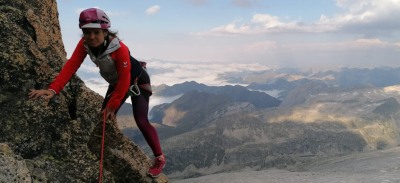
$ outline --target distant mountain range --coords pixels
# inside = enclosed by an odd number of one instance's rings
[[[156,106],[150,111],[151,121],[165,127],[159,130],[159,135],[164,139],[183,133],[204,127],[215,120],[225,115],[237,112],[254,110],[258,108],[263,108],[278,107],[281,101],[262,92],[255,91],[251,91],[242,86],[231,86],[211,87],[191,81],[176,85],[163,87],[163,90],[158,91],[155,95],[164,96],[168,96],[183,95],[172,103],[167,103]],[[141,141],[143,140],[140,133],[136,133],[136,129],[123,129],[128,136],[135,134],[132,138]],[[129,108],[130,104],[126,104],[119,112],[120,116],[126,116],[132,113]]]
[[[194,177],[202,175],[246,168],[263,169],[272,167],[281,168],[298,168],[317,159],[363,151],[368,151],[393,147],[399,145],[400,106],[399,102],[400,82],[400,68],[376,68],[374,69],[344,69],[340,71],[328,71],[316,73],[298,71],[275,74],[273,78],[266,78],[264,83],[260,82],[242,86],[209,86],[191,81],[171,86],[164,85],[156,88],[155,96],[182,96],[171,103],[167,103],[155,106],[151,112],[151,121],[157,126],[162,145],[169,162],[166,172],[172,177]],[[125,128],[124,133],[147,149],[140,133],[134,128]],[[275,98],[267,94],[271,90],[280,91],[280,96]],[[255,75],[265,76],[261,72]]]
[[[324,83],[332,89],[337,90],[352,89],[367,86],[371,86],[382,87],[396,85],[400,84],[400,68],[394,68],[383,67],[379,68],[368,69],[352,68],[344,68],[338,71],[304,72],[296,70],[279,69],[271,74],[272,71],[267,71],[244,77],[243,81],[247,78],[252,78],[247,80],[258,82],[251,82],[247,87],[248,89],[266,91],[276,90],[281,91],[279,98],[282,99],[292,90],[297,87],[305,84],[311,81],[319,83]]]

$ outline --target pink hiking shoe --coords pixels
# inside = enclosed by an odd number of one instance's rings
[[[162,170],[165,166],[166,162],[165,157],[164,155],[159,155],[161,156],[156,157],[154,161],[154,163],[149,169],[147,172],[151,177],[158,177],[162,172]]]

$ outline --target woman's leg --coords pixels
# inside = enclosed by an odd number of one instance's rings
[[[157,157],[163,154],[161,148],[157,132],[155,128],[151,125],[148,119],[149,97],[151,96],[145,91],[141,90],[141,95],[133,97],[131,97],[132,101],[133,114],[138,127],[142,133],[148,144],[152,150],[155,157]]]
[[[157,132],[155,128],[151,125],[148,119],[148,115],[149,99],[150,95],[147,91],[141,90],[141,95],[137,96],[132,96],[131,98],[132,102],[133,114],[138,127],[144,136],[147,142],[152,150],[155,157],[159,156],[163,154],[161,148]],[[111,97],[110,94],[114,91],[114,87],[110,86],[109,87],[106,93],[106,96],[103,102],[102,106],[102,110],[104,109],[108,102]],[[123,104],[128,96],[126,96],[121,102],[119,108],[114,112],[117,113],[119,109]]]

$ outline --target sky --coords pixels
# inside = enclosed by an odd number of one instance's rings
[[[157,69],[166,69],[171,71],[152,75],[153,84],[172,84],[187,80],[193,80],[212,85],[221,85],[226,83],[216,80],[217,75],[226,72],[257,71],[280,67],[288,67],[306,69],[335,69],[345,67],[356,67],[369,68],[385,66],[398,67],[398,58],[400,58],[400,0],[167,0],[137,0],[133,1],[113,0],[87,0],[83,1],[69,0],[57,0],[61,30],[66,51],[69,58],[82,34],[78,26],[79,13],[86,8],[96,7],[104,10],[111,20],[111,30],[118,31],[118,35],[121,39],[130,49],[133,56],[140,60],[148,62],[148,66]],[[95,82],[99,78],[91,77],[90,72],[98,72],[90,62],[83,65],[81,71],[87,74],[87,79]]]

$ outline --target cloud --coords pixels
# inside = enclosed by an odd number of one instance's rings
[[[97,73],[99,72],[99,68],[97,68],[93,63],[92,65],[92,61],[87,58],[86,58],[83,64],[81,64],[80,69],[81,70],[84,72],[89,73]]]
[[[219,76],[221,74],[232,72],[260,71],[261,70],[269,69],[270,68],[260,64],[254,64],[232,63],[228,64],[224,63],[183,63],[160,61],[147,61],[152,64],[153,69],[162,70],[169,70],[169,72],[161,72],[157,74],[153,74],[150,72],[152,79],[152,84],[157,85],[164,84],[171,85],[188,81],[196,81],[196,82],[214,86],[225,85],[231,84],[226,81],[222,80]]]
[[[149,71],[152,85],[166,84],[170,86],[187,81],[194,81],[211,86],[219,86],[233,84],[221,79],[221,74],[235,72],[240,73],[267,70],[271,69],[270,68],[260,64],[243,64],[233,63],[229,64],[217,63],[185,63],[165,61],[146,61],[151,64]],[[100,75],[94,76],[90,74],[96,71],[93,69],[99,70],[93,66],[87,66],[83,65],[86,68],[78,70],[78,75],[85,83],[85,85],[95,92],[104,97],[109,85]],[[150,101],[150,108],[161,103],[169,103],[180,97],[180,95],[168,98],[158,97],[153,97]],[[159,73],[150,72],[153,70],[164,70],[167,72],[157,72]],[[131,103],[130,99],[125,102]]]
[[[163,84],[172,85],[185,82],[186,81],[194,81],[208,85],[213,86],[227,85],[232,84],[222,79],[221,74],[238,72],[236,73],[254,72],[272,69],[271,68],[261,64],[233,63],[198,63],[176,62],[161,60],[147,60],[148,66],[148,71],[150,75],[152,85],[158,85]],[[82,78],[87,86],[101,95],[105,94],[109,84],[98,74],[99,69],[95,66],[82,64],[82,68],[78,70],[78,76]]]
[[[236,20],[228,24],[213,28],[211,30],[202,32],[194,33],[191,35],[204,36],[211,36],[234,35],[243,35],[258,34],[268,33],[291,32],[299,32],[297,31],[306,32],[320,32],[320,30],[316,29],[315,30],[315,26],[293,21],[291,22],[286,22],[282,21],[279,17],[267,14],[255,14],[250,21],[242,23],[242,20]]]
[[[235,22],[222,26],[214,28],[210,31],[210,33],[215,34],[247,34],[252,32],[251,27],[247,25],[243,25],[237,26]],[[206,32],[205,34],[207,34]]]
[[[335,4],[344,11],[331,17],[322,14],[318,19],[312,22],[303,22],[296,20],[283,20],[279,17],[269,14],[257,13],[253,15],[251,19],[245,22],[239,21],[234,21],[225,25],[213,28],[208,31],[193,34],[195,35],[232,35],[243,34],[241,35],[252,34],[279,33],[295,32],[316,33],[327,33],[331,32],[348,33],[354,34],[355,33],[362,35],[366,37],[371,37],[381,35],[391,35],[400,30],[400,1],[398,0],[382,0],[378,1],[374,0],[337,0]],[[245,4],[250,2],[244,1],[234,1],[237,3],[241,3]]]
[[[293,52],[293,50],[297,50],[299,52],[304,52],[312,50],[314,53],[319,52],[339,52],[362,51],[370,51],[380,49],[382,48],[387,49],[392,49],[392,50],[400,48],[400,43],[393,43],[385,41],[378,39],[354,39],[356,40],[340,41],[335,42],[315,43],[309,43],[297,42],[299,43],[294,42],[289,44],[280,44],[274,41],[266,41],[256,42],[249,44],[243,45],[243,50],[247,53],[252,53],[259,54],[264,53],[267,51],[274,52],[278,51],[283,52]]]
[[[333,22],[325,16],[322,15],[318,21],[310,23],[291,21],[282,21],[279,17],[268,14],[255,14],[249,22],[241,23],[241,21],[235,21],[226,25],[221,26],[214,28],[209,31],[198,33],[194,35],[235,35],[239,34],[244,35],[253,34],[276,33],[301,32],[305,32],[316,33],[321,32],[334,31],[338,29],[338,25]]]
[[[81,76],[83,80],[84,81],[86,86],[100,95],[104,97],[108,88],[108,83],[103,79],[99,77],[97,78],[85,78]]]
[[[147,9],[146,9],[145,13],[147,14],[145,15],[152,15],[158,13],[160,10],[160,6],[158,5],[154,5],[152,6]]]
[[[398,49],[397,43],[393,43],[385,41],[378,39],[366,39],[362,38],[364,39],[358,39],[347,41],[338,42],[332,43],[318,44],[314,44],[313,49],[316,50],[321,50],[330,51],[328,50],[335,51],[358,51],[362,50],[366,51],[371,50],[369,51],[380,49],[382,48],[387,49]]]
[[[354,41],[353,44],[360,47],[385,47],[390,46],[390,43],[386,43],[378,39],[358,39]]]
[[[334,17],[334,20],[340,24],[342,31],[351,33],[358,32],[363,32],[367,36],[372,36],[381,35],[385,34],[389,36],[400,29],[400,22],[398,21],[400,18],[400,0],[384,0],[376,1],[368,0],[370,1],[350,0],[338,0],[337,2],[338,6],[346,10],[347,12]]]

